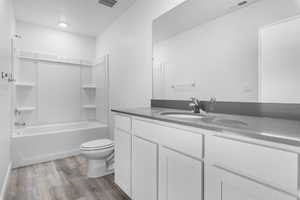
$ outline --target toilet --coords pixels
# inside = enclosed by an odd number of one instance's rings
[[[114,146],[114,144],[112,140],[106,139],[102,139],[98,140],[95,140],[84,143],[80,146],[80,154],[87,158],[88,162],[87,176],[90,178],[95,178],[104,176],[110,174],[113,170],[111,166],[113,164],[110,164],[113,158]]]

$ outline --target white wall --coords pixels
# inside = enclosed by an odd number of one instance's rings
[[[258,54],[259,46],[258,35],[259,29],[263,26],[294,15],[300,14],[300,6],[297,1],[275,0],[263,0],[239,10],[203,24],[159,43],[154,46],[154,62],[164,64],[164,80],[160,85],[156,84],[154,98],[179,99],[187,99],[192,96],[196,96],[202,99],[208,99],[213,96],[222,101],[233,101],[258,102]],[[195,88],[172,89],[171,85],[193,83],[197,84]],[[165,94],[157,94],[156,91],[161,93]]]
[[[107,54],[110,56],[109,64],[110,70],[110,102],[112,108],[119,108],[145,106],[149,106],[152,95],[152,20],[173,7],[184,1],[185,0],[138,0],[118,19],[101,35],[97,39],[97,56],[101,56]]]
[[[96,38],[89,37],[83,36],[61,31],[59,31],[41,26],[36,25],[23,22],[17,20],[16,29],[17,33],[23,37],[17,41],[17,48],[24,51],[38,52],[53,55],[62,55],[60,56],[75,58],[91,60],[95,58],[95,46]]]
[[[10,136],[11,138],[10,129],[10,120],[11,116],[10,109],[11,98],[10,91],[10,87],[6,81],[0,79],[0,193],[0,199],[2,199],[3,191],[8,168],[10,164],[11,160],[10,155]],[[11,39],[14,33],[14,18],[11,0],[0,0],[0,62],[0,72],[11,72]]]

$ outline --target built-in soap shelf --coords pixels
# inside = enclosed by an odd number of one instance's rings
[[[30,82],[17,82],[16,81],[15,86],[20,87],[33,87],[36,85],[34,83]]]
[[[19,59],[23,59],[37,61],[48,62],[61,63],[65,64],[78,65],[88,67],[92,67],[93,65],[93,61],[80,59],[74,58],[65,57],[54,55],[40,53],[34,52],[21,51],[17,51],[17,56]]]
[[[88,109],[96,109],[98,107],[95,105],[83,105],[83,108]]]
[[[17,106],[16,111],[21,112],[30,112],[35,110],[35,107],[18,107]]]
[[[86,84],[88,85],[83,85],[82,88],[85,89],[96,89],[96,85],[90,84]]]

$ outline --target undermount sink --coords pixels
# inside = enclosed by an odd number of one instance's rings
[[[201,119],[206,117],[206,116],[198,114],[187,112],[163,112],[165,113],[161,113],[159,114],[164,116],[178,118],[185,119]]]
[[[227,119],[215,117],[209,117],[205,115],[197,113],[187,112],[161,112],[160,115],[168,117],[176,118],[181,119],[201,119],[201,121],[211,123],[218,125],[229,127],[245,127],[249,125],[243,121],[231,119]]]
[[[220,119],[216,120],[216,122],[221,124],[224,125],[239,126],[248,126],[248,124],[242,121],[229,119]]]

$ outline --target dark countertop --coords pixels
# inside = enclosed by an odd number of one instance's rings
[[[300,121],[296,120],[290,120],[275,118],[257,117],[240,115],[209,113],[207,117],[200,119],[182,119],[160,115],[160,113],[165,112],[191,112],[189,111],[179,110],[173,109],[154,107],[148,107],[146,108],[118,109],[112,109],[113,112],[121,113],[156,120],[173,123],[220,132],[225,134],[228,132],[235,134],[252,138],[275,142],[295,146],[300,146]],[[220,122],[225,119],[226,120],[237,120],[243,122],[236,124],[225,124]]]

